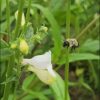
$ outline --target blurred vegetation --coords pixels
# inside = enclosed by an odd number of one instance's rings
[[[22,11],[25,16],[26,23],[24,27],[18,26],[19,30],[17,30],[16,23],[15,12],[20,8],[21,10],[20,0],[0,0],[0,100],[3,97],[5,84],[9,87],[10,94],[9,98],[5,99],[13,100],[13,94],[17,98],[14,100],[63,100],[64,82],[64,74],[65,70],[64,69],[66,61],[65,48],[63,47],[63,43],[66,38],[66,10],[67,0],[22,0],[23,6]],[[100,15],[99,0],[71,0],[71,4],[70,11],[71,12],[70,19],[71,24],[70,25],[71,30],[70,34],[70,38],[76,38],[79,43],[79,47],[72,51],[70,51],[69,60],[70,64],[69,71],[69,93],[70,97],[69,100],[100,100],[100,61],[99,57],[100,51],[99,43],[100,25],[99,20],[100,22]],[[24,56],[25,57],[30,58],[36,55],[43,53],[49,50],[53,51],[52,52],[52,60],[53,68],[57,71],[58,75],[57,83],[51,84],[53,85],[48,86],[44,84],[33,74],[24,70],[23,67],[19,70],[20,75],[18,74],[16,66],[22,66],[18,62],[21,60],[19,50],[13,51],[9,46],[14,42],[18,43],[17,40],[21,37],[25,38],[29,45],[30,49],[29,54]],[[44,34],[39,32],[40,27],[44,25],[48,28],[48,32]],[[18,81],[17,86],[15,86],[16,81]],[[31,1],[30,7],[29,5],[29,1]],[[8,77],[6,72],[9,72]],[[30,8],[29,13],[28,10],[29,6]],[[9,2],[7,7],[7,1]],[[20,20],[19,23],[20,25]]]

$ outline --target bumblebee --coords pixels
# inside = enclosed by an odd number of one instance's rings
[[[73,49],[77,48],[78,46],[79,48],[79,44],[77,40],[73,38],[72,39],[68,39],[64,41],[63,46],[64,47],[69,47]]]

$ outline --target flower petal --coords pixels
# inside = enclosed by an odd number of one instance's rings
[[[35,67],[39,69],[47,69],[49,65],[50,67],[51,63],[51,51],[47,52],[45,54],[36,56],[30,59],[23,59],[23,64],[28,64]]]
[[[56,76],[56,75],[53,69],[52,70],[52,65],[50,65],[47,69],[50,74],[54,77]]]
[[[31,59],[23,59],[22,64],[25,65],[30,64]]]
[[[48,84],[52,84],[54,82],[55,78],[54,76],[51,75],[53,74],[49,73],[50,72],[46,69],[38,69],[32,66],[29,66],[28,70],[29,70],[35,73],[37,76],[43,83]]]

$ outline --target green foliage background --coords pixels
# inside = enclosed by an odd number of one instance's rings
[[[64,84],[64,74],[65,70],[64,70],[66,59],[65,48],[63,48],[63,42],[66,38],[66,11],[67,1],[65,0],[22,0],[23,6],[22,11],[25,15],[26,21],[26,26],[24,27],[18,26],[18,31],[16,25],[15,12],[19,9],[21,9],[22,5],[20,5],[20,0],[4,0],[0,0],[0,100],[13,100],[13,95],[16,100],[64,100],[64,93],[65,89]],[[71,29],[70,34],[70,38],[74,38],[78,40],[79,44],[78,48],[70,52],[69,59],[70,66],[69,71],[69,91],[68,100],[99,100],[100,88],[100,69],[99,60],[100,62],[99,55],[100,51],[99,42],[99,25],[100,17],[99,0],[71,0],[70,13],[71,11],[70,20],[70,27]],[[49,50],[53,51],[52,52],[52,61],[53,67],[57,72],[57,80],[53,85],[48,86],[44,84],[33,74],[25,71],[21,65],[20,62],[23,56],[19,52],[18,50],[13,51],[10,47],[11,43],[18,40],[21,36],[26,39],[30,47],[29,54],[23,57],[31,58],[35,55],[41,54]],[[37,30],[43,25],[48,27],[48,32],[42,35],[37,33]],[[31,4],[29,12],[28,11],[30,1],[31,1]],[[8,86],[5,90],[5,83]],[[2,98],[5,94],[7,98]],[[27,12],[30,13],[27,18]],[[7,89],[7,93],[3,92]],[[21,66],[19,69],[16,67]],[[9,2],[7,7],[7,1]],[[31,39],[30,37],[36,37]],[[17,85],[15,86],[16,81]],[[10,10],[8,9],[10,6]],[[20,25],[20,21],[19,24]]]

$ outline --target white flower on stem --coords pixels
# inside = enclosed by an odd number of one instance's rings
[[[55,72],[52,68],[51,59],[51,51],[47,52],[42,55],[39,55],[34,57],[30,59],[23,59],[23,62],[22,62],[24,65],[29,64],[30,66],[29,65],[28,70],[34,72],[38,77],[41,81],[47,84],[51,84],[54,80],[56,76]]]

